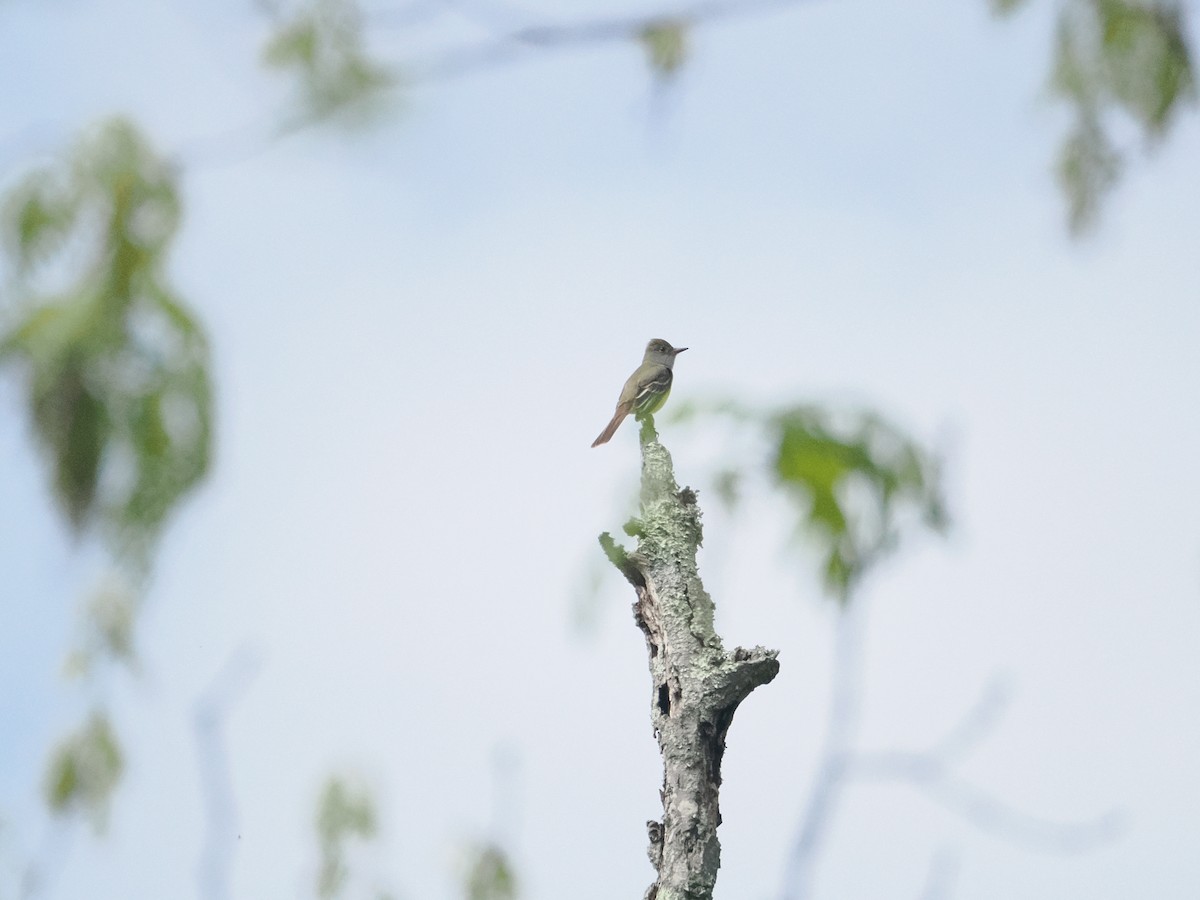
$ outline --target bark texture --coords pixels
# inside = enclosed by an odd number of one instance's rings
[[[629,554],[606,533],[600,537],[606,554],[637,590],[634,617],[646,638],[652,684],[651,720],[664,761],[663,820],[648,822],[649,856],[658,876],[646,893],[646,900],[711,900],[720,860],[717,827],[720,823],[719,791],[726,734],[738,705],[755,687],[770,682],[778,672],[777,652],[762,648],[725,650],[714,628],[714,606],[697,573],[696,554],[702,540],[701,515],[693,490],[676,485],[670,455],[658,440],[651,423],[645,422],[641,431],[642,465],[640,517],[625,528],[638,538],[637,550]]]

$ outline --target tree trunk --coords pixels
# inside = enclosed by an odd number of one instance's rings
[[[640,517],[627,525],[625,530],[639,539],[636,552],[628,553],[606,533],[599,538],[606,553],[637,591],[634,618],[646,637],[652,683],[651,721],[664,761],[663,820],[649,822],[649,856],[657,871],[657,881],[646,891],[646,900],[711,900],[719,864],[720,847],[716,832],[721,820],[718,801],[725,737],[739,703],[757,686],[770,682],[778,672],[777,651],[755,648],[726,651],[714,629],[714,606],[697,573],[696,552],[702,541],[701,516],[694,491],[676,486],[670,455],[658,441],[652,422],[646,421],[641,430],[642,467]]]

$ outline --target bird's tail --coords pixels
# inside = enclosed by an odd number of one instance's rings
[[[613,436],[623,420],[628,414],[628,409],[618,408],[612,419],[601,433],[591,445],[593,448],[608,442]]]

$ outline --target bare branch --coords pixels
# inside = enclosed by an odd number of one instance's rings
[[[230,897],[230,869],[238,838],[237,811],[224,736],[224,722],[257,673],[261,662],[258,652],[245,644],[232,653],[210,685],[196,702],[194,713],[194,725],[201,785],[206,812],[207,826],[204,844],[197,870],[197,878],[200,896],[209,900],[225,900]]]
[[[1126,830],[1126,816],[1115,808],[1087,821],[1057,822],[1024,812],[1006,803],[949,771],[947,761],[925,752],[884,751],[857,755],[848,761],[848,775],[863,780],[883,780],[906,781],[921,789],[928,797],[956,814],[977,829],[1011,843],[1041,852],[1067,854],[1087,851],[1117,838]]]
[[[1086,851],[1119,837],[1125,829],[1125,816],[1114,809],[1092,819],[1059,823],[1021,811],[954,774],[953,769],[994,730],[1011,699],[1012,690],[1006,679],[994,677],[959,722],[939,741],[922,751],[858,752],[854,750],[860,694],[862,613],[860,600],[845,606],[837,625],[832,695],[826,739],[788,866],[783,894],[784,900],[805,900],[812,895],[815,867],[843,791],[854,781],[906,781],[977,829],[1014,844],[1042,852],[1066,854]],[[933,862],[923,897],[947,896],[953,870],[943,854]]]
[[[36,856],[26,866],[21,876],[18,895],[21,900],[30,900],[49,893],[55,878],[65,865],[70,855],[79,824],[77,818],[56,818],[49,821]]]
[[[993,731],[1011,698],[1010,685],[995,677],[984,690],[977,701],[945,738],[925,751],[881,751],[854,754],[847,759],[847,775],[862,780],[895,780],[908,782],[979,830],[1030,849],[1052,853],[1073,853],[1085,851],[1116,838],[1125,830],[1125,816],[1118,810],[1111,810],[1092,819],[1073,822],[1056,822],[1024,812],[1002,801],[955,774],[951,768]]]
[[[363,10],[363,19],[369,26],[389,28],[407,28],[423,24],[444,14],[450,4],[447,0],[414,0],[414,2],[392,8]]]
[[[546,52],[596,44],[636,41],[649,30],[667,23],[682,23],[693,27],[715,21],[785,9],[816,0],[705,0],[635,16],[598,17],[571,22],[559,22],[537,16],[509,4],[480,2],[476,0],[415,0],[400,6],[363,12],[363,21],[371,28],[415,27],[427,24],[450,12],[471,19],[491,34],[486,40],[463,46],[455,46],[399,64],[403,75],[396,83],[401,87],[440,82],[513,64]],[[264,152],[275,142],[311,127],[311,122],[286,124],[282,127],[256,119],[220,132],[189,140],[171,156],[182,167],[219,167],[243,162]],[[255,0],[260,12],[277,26],[283,19],[277,0]]]
[[[957,850],[949,848],[942,848],[934,854],[931,860],[925,884],[919,896],[919,900],[947,900],[952,894],[954,882],[957,878],[960,862],[960,855]]]
[[[441,0],[444,9],[448,9],[495,37],[506,37],[519,29],[534,26],[551,26],[557,23],[543,13],[535,13],[510,3],[498,2],[487,2],[487,0]]]
[[[995,675],[986,685],[976,702],[945,737],[927,752],[945,761],[960,761],[992,732],[1007,709],[1012,699],[1012,686],[1008,679]]]
[[[633,41],[648,29],[665,22],[682,22],[695,26],[730,18],[753,15],[799,5],[813,0],[702,0],[640,15],[603,16],[572,22],[542,23],[510,29],[499,29],[500,14],[506,7],[488,5],[486,17],[478,5],[452,2],[454,9],[486,23],[497,36],[477,44],[445,51],[423,61],[417,60],[405,67],[408,83],[444,80],[517,62],[536,53],[612,42]]]
[[[864,614],[859,603],[853,603],[839,609],[836,626],[832,691],[825,742],[817,766],[809,799],[804,809],[788,866],[783,893],[784,900],[803,900],[811,895],[816,863],[820,850],[832,824],[833,815],[845,783],[847,762],[857,730],[861,689],[861,645]]]

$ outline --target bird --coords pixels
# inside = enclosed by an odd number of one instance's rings
[[[653,339],[648,342],[642,363],[625,382],[619,397],[612,419],[592,444],[593,448],[608,442],[624,419],[631,413],[638,418],[655,412],[663,406],[671,390],[675,357],[685,351],[687,347],[674,348],[667,340]]]

